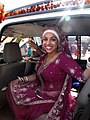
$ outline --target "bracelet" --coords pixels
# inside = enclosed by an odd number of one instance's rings
[[[28,82],[29,81],[27,76],[21,77],[17,76],[17,77],[20,83],[21,82]]]
[[[24,82],[24,81],[23,77],[21,77],[17,76],[17,77],[19,81],[20,82]]]
[[[24,76],[24,82],[28,82],[29,80],[27,76]]]

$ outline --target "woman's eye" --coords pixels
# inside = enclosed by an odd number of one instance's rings
[[[53,41],[56,41],[56,39],[54,38],[50,39]]]
[[[42,41],[47,41],[49,39],[43,38]]]

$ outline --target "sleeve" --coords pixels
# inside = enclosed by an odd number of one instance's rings
[[[46,54],[44,50],[42,48],[38,47],[37,48],[36,50],[41,57],[43,55]]]
[[[61,56],[60,61],[61,59],[62,68],[61,69],[71,76],[78,80],[78,81],[83,82],[84,81],[83,78],[83,69],[79,66],[75,60],[72,60],[74,59],[69,56],[70,55],[65,54]]]
[[[45,54],[43,54],[37,62],[35,68],[36,72],[42,63],[45,57]]]

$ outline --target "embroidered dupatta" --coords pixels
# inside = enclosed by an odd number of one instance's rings
[[[57,100],[49,112],[46,116],[45,120],[61,120],[60,115],[61,111],[63,108],[63,102],[64,96],[67,90],[68,82],[69,78],[70,80],[71,78],[68,74],[65,79],[65,81],[63,85],[62,89],[59,96]],[[72,116],[70,113],[70,116],[68,116],[70,120],[72,120]],[[70,112],[70,111],[69,110],[69,112]]]

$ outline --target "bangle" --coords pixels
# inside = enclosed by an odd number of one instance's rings
[[[29,81],[27,76],[21,77],[17,76],[20,83],[21,82],[28,82]]]
[[[21,77],[17,76],[17,77],[19,81],[20,82],[24,82],[24,81],[23,77]]]
[[[29,80],[27,76],[24,76],[24,82],[28,82]]]

